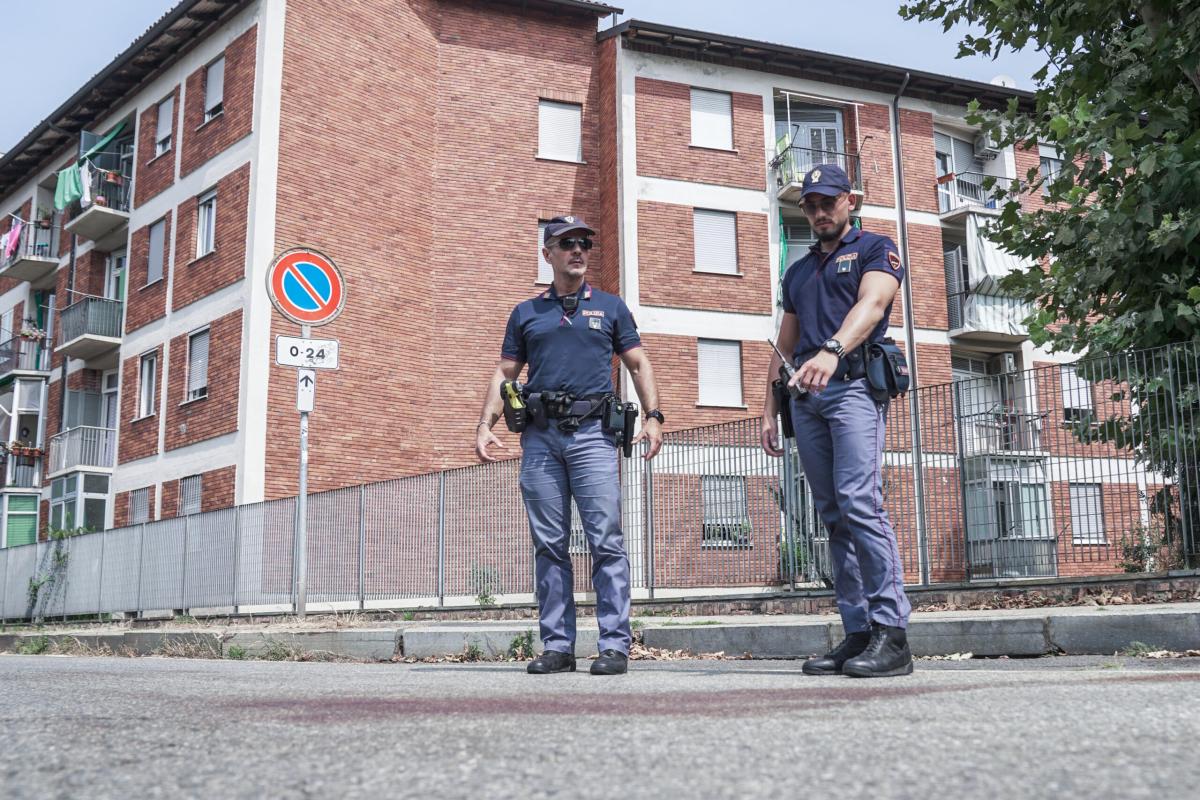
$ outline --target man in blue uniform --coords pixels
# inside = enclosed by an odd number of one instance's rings
[[[887,402],[876,403],[865,379],[864,345],[884,340],[893,301],[904,277],[904,266],[890,238],[856,230],[849,222],[853,202],[850,182],[842,167],[822,164],[805,175],[801,206],[819,242],[789,268],[782,279],[783,317],[777,340],[781,352],[793,354],[796,373],[790,382],[808,393],[792,402],[792,416],[801,463],[822,522],[828,530],[836,597],[847,638],[834,651],[803,664],[806,675],[844,674],[857,677],[885,677],[912,673],[912,660],[905,634],[911,607],[905,593],[895,532],[883,507],[881,465]],[[769,455],[782,456],[776,422],[776,400],[769,389],[763,411],[762,445]],[[773,356],[767,380],[778,374],[779,356]]]
[[[476,453],[482,462],[496,461],[489,448],[504,446],[490,431],[502,412],[501,385],[517,378],[528,363],[527,393],[566,392],[573,398],[540,425],[531,421],[523,432],[520,482],[536,551],[536,583],[543,654],[528,665],[529,673],[540,674],[574,671],[576,627],[572,566],[568,549],[571,521],[571,497],[575,500],[592,555],[600,654],[591,667],[592,674],[625,674],[630,646],[630,568],[620,523],[620,489],[616,448],[601,422],[602,398],[613,394],[612,359],[617,354],[629,372],[647,417],[635,441],[648,440],[647,460],[662,447],[662,415],[652,371],[630,311],[619,297],[590,287],[585,279],[595,231],[577,216],[554,217],[545,227],[543,255],[554,269],[553,285],[539,296],[516,305],[509,318],[500,360],[489,386],[477,430]]]

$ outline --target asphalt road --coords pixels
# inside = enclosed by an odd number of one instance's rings
[[[288,663],[0,655],[0,798],[282,797],[575,798],[953,797],[1151,798],[1194,797],[1200,782],[1200,659],[1140,661],[1105,657],[922,663],[911,678],[869,681],[801,676],[798,662],[635,662],[632,674],[611,679],[577,674],[527,677],[522,664],[426,665]]]

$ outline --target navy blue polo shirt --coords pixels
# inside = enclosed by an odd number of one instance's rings
[[[585,283],[578,306],[570,316],[566,315],[553,286],[538,296],[517,305],[510,315],[501,354],[504,359],[526,363],[530,366],[526,385],[533,391],[567,391],[579,397],[613,392],[612,375],[612,357],[640,346],[641,342],[633,316],[623,301],[617,296],[592,288]]]
[[[788,268],[782,282],[782,302],[784,311],[796,315],[799,323],[799,336],[793,356],[799,359],[820,349],[823,343],[837,334],[853,306],[857,304],[862,276],[869,271],[881,271],[902,282],[906,272],[891,238],[853,228],[843,238],[832,253],[822,253],[819,242],[812,246],[809,253]],[[880,341],[886,336],[892,307],[890,303],[886,312],[866,341],[870,343]]]

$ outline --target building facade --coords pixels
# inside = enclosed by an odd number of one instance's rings
[[[1003,538],[1026,550],[1102,518],[1101,507],[1139,487],[1070,483],[1041,439],[1045,427],[1094,410],[1096,389],[1028,341],[1022,306],[996,289],[995,280],[1018,265],[980,234],[998,213],[992,185],[1056,166],[1052,150],[994,147],[963,121],[969,98],[998,106],[1021,92],[837,57],[636,21],[596,31],[614,8],[584,0],[356,0],[333,14],[318,0],[185,0],[0,160],[0,209],[13,246],[0,249],[0,428],[7,425],[2,544],[24,544],[48,529],[121,526],[295,494],[299,444],[293,371],[273,365],[274,336],[298,333],[270,307],[264,275],[276,253],[304,244],[330,256],[346,276],[346,311],[320,334],[341,340],[341,369],[321,374],[310,436],[312,491],[467,465],[480,397],[510,309],[549,281],[539,250],[539,223],[570,210],[600,230],[590,278],[594,286],[620,293],[634,313],[655,366],[672,430],[756,416],[762,402],[782,270],[813,242],[797,204],[799,181],[812,165],[837,162],[847,169],[861,198],[861,227],[904,240],[912,292],[891,318],[894,337],[910,346],[921,386],[950,385],[966,451],[945,454],[946,485],[976,527],[959,533],[987,560]],[[747,489],[731,474],[697,482],[700,508],[736,504]],[[902,473],[914,418],[896,405],[892,468]],[[1010,377],[1038,367],[1052,379],[1038,383]]]

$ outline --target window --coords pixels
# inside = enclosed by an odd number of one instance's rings
[[[223,110],[223,84],[225,60],[223,56],[208,66],[205,77],[205,91],[204,122],[208,121],[220,114]]]
[[[729,93],[693,88],[691,92],[691,142],[692,146],[729,150],[733,150],[732,117],[732,97]]]
[[[202,475],[192,475],[179,480],[179,512],[180,516],[200,513],[201,507]]]
[[[1062,167],[1063,161],[1057,148],[1039,144],[1039,168],[1040,174],[1043,179],[1042,193],[1044,197],[1050,195],[1049,183],[1056,179]]]
[[[150,517],[149,502],[149,486],[129,492],[128,498],[129,506],[128,513],[130,524],[139,524],[148,522]]]
[[[544,238],[547,222],[539,222],[538,233],[538,262],[537,283],[542,284],[549,284],[553,282],[553,269],[550,263],[546,259],[543,254],[544,246]]]
[[[155,140],[155,158],[169,151],[171,147],[174,97],[169,97],[158,104]]]
[[[4,527],[4,547],[12,547],[34,543],[37,539],[38,517],[38,497],[31,495],[7,495],[8,506],[6,523]]]
[[[155,392],[157,355],[154,351],[143,355],[140,360],[138,406],[138,419],[154,415],[155,411]]]
[[[1093,416],[1094,407],[1093,403],[1092,388],[1090,382],[1078,375],[1075,364],[1061,366],[1061,388],[1064,420],[1072,422],[1090,422]]]
[[[207,376],[208,368],[210,331],[206,329],[190,335],[188,343],[188,357],[186,401],[202,399],[208,396],[208,385]]]
[[[746,478],[739,476],[719,476],[701,475],[701,486],[703,513],[703,545],[707,547],[749,547],[751,543],[751,525],[747,508]]]
[[[1072,531],[1072,543],[1076,545],[1102,545],[1106,543],[1103,516],[1101,484],[1071,483],[1069,487]]]
[[[572,162],[583,162],[581,128],[582,106],[575,104],[539,100],[539,125],[538,158]]]
[[[80,527],[90,530],[103,530],[106,523],[106,509],[109,478],[105,475],[78,473],[52,480],[49,526],[53,529],[71,530]]]
[[[741,343],[737,341],[728,341],[701,339],[698,342],[698,359],[699,405],[708,406],[743,407],[742,390]]]
[[[196,259],[206,255],[215,249],[215,233],[216,191],[214,190],[201,196],[198,201],[197,226],[197,238]]]
[[[160,220],[150,225],[149,236],[148,255],[147,278],[146,285],[152,284],[162,279],[165,256],[165,220]]]
[[[738,274],[738,259],[736,214],[732,212],[694,209],[694,271],[726,274]]]

